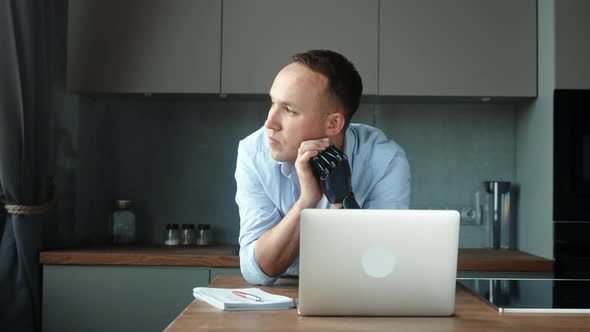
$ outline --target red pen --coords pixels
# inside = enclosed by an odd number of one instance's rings
[[[263,300],[260,297],[250,294],[239,291],[232,291],[232,293],[238,296],[249,299],[254,300],[260,302]]]

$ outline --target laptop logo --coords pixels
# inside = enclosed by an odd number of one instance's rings
[[[395,268],[396,262],[395,257],[389,249],[378,247],[369,247],[364,253],[362,257],[362,262],[363,270],[368,276],[376,278],[383,278],[387,276],[392,273]]]

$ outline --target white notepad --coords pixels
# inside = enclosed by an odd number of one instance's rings
[[[246,288],[236,289],[218,288],[198,287],[193,289],[193,294],[196,299],[200,301],[205,302],[221,310],[231,311],[248,310],[267,310],[290,309],[295,307],[294,303],[292,298],[268,293],[258,288]],[[232,293],[232,291],[237,291],[253,295],[259,297],[261,301],[241,297]]]

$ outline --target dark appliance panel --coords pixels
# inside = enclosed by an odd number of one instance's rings
[[[556,278],[590,278],[590,90],[554,90],[554,183],[553,206],[555,274]]]
[[[590,90],[555,90],[554,95],[554,221],[579,221],[590,222]]]

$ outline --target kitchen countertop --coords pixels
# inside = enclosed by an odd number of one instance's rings
[[[208,267],[239,267],[238,246],[181,246],[169,247],[162,245],[138,245],[136,246],[113,246],[85,247],[63,250],[41,251],[40,256],[40,263],[51,265],[116,265],[139,266],[185,266]]]
[[[458,271],[492,271],[515,272],[553,272],[553,261],[537,256],[516,250],[504,250],[459,248]]]
[[[117,265],[140,266],[182,266],[239,268],[239,258],[237,254],[239,247],[234,245],[200,247],[196,246],[184,247],[185,246],[169,247],[158,245],[149,245],[141,246],[115,246],[85,247],[70,249],[44,251],[40,252],[40,263],[50,265]],[[471,249],[463,248],[459,250],[458,271],[492,271],[515,272],[553,272],[553,261],[515,250]]]

